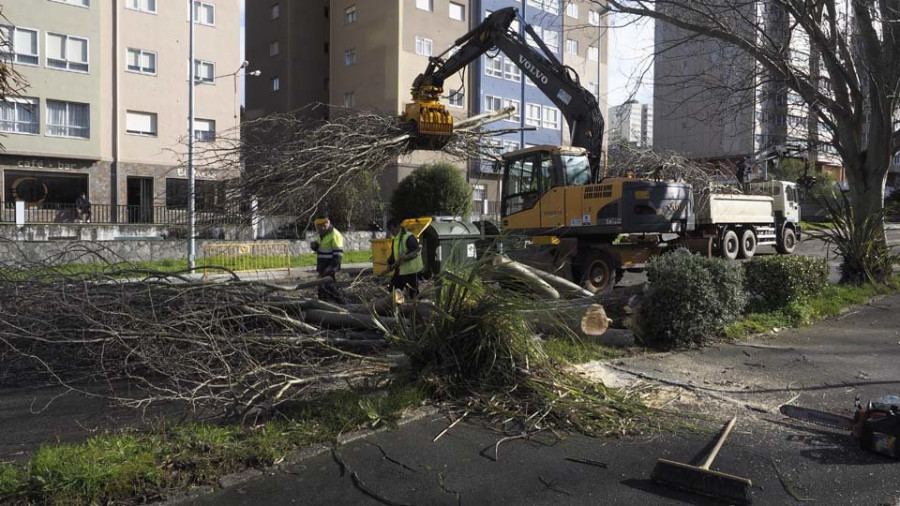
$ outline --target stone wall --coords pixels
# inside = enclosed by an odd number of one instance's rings
[[[36,261],[57,257],[67,251],[65,262],[87,261],[81,257],[87,247],[93,250],[100,250],[105,257],[111,260],[150,261],[187,258],[187,241],[183,239],[140,238],[111,240],[73,239],[60,235],[60,239],[48,240],[13,240],[0,233],[0,258],[4,261],[14,261],[21,260]],[[345,232],[345,251],[370,250],[370,241],[375,238],[382,238],[386,235],[382,232]],[[287,243],[292,255],[311,253],[309,242],[315,239],[315,234],[311,233],[303,240],[257,241],[263,243]],[[205,243],[227,243],[231,241],[196,240],[197,257],[202,259]]]

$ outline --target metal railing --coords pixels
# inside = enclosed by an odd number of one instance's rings
[[[188,225],[187,208],[161,206],[121,205],[116,206],[100,204],[91,204],[88,212],[79,212],[74,203],[42,203],[25,206],[25,224],[63,224],[68,223]],[[196,211],[196,223],[201,226],[243,225],[250,223],[250,215],[236,205],[234,206],[222,206],[210,209],[201,208]],[[0,201],[0,223],[16,223],[15,203]]]

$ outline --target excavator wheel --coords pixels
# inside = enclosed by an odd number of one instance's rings
[[[608,252],[600,250],[585,250],[579,256],[580,285],[584,288],[593,293],[604,293],[612,290],[616,282],[620,278],[615,260]]]

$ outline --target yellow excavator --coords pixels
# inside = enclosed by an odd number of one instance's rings
[[[640,267],[654,251],[646,242],[658,243],[662,233],[680,233],[693,228],[692,192],[689,184],[621,178],[606,178],[601,175],[604,120],[595,97],[580,84],[577,72],[561,63],[530,26],[523,22],[523,28],[539,46],[533,49],[518,32],[509,29],[519,13],[512,7],[493,12],[479,25],[453,43],[458,50],[445,59],[440,56],[430,58],[428,68],[415,79],[412,88],[412,103],[406,105],[402,119],[409,124],[419,148],[438,149],[447,143],[453,131],[453,119],[440,100],[445,80],[488,51],[501,50],[559,108],[571,132],[572,147],[536,146],[503,155],[496,168],[502,174],[501,229],[526,234],[537,248],[531,248],[530,264],[563,274],[595,292],[610,289],[626,269]],[[621,234],[629,234],[624,242]]]

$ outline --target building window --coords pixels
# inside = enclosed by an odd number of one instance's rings
[[[502,107],[503,100],[500,96],[485,95],[485,99],[484,104],[485,112],[494,112],[499,111]]]
[[[157,71],[157,56],[155,52],[146,51],[138,49],[130,48],[127,51],[127,61],[126,63],[128,72],[133,72],[150,75],[155,75]]]
[[[90,7],[90,0],[50,0],[58,3],[62,3],[82,7]]]
[[[415,48],[416,54],[421,55],[428,56],[432,56],[433,52],[433,40],[420,36],[416,36],[415,43]]]
[[[588,89],[592,95],[596,98],[600,97],[599,96],[599,83],[593,82],[589,82],[588,85]]]
[[[527,0],[526,3],[527,6],[532,7],[539,9],[542,9],[543,5],[543,4],[542,0]]]
[[[126,8],[131,10],[135,10],[143,12],[155,14],[157,11],[156,0],[126,0]]]
[[[344,92],[343,103],[344,107],[356,107],[356,96],[354,91]]]
[[[157,137],[157,114],[144,112],[130,111],[126,111],[126,133],[133,135],[148,136]]]
[[[573,39],[568,39],[567,37],[565,49],[567,54],[576,55],[578,54],[578,41]]]
[[[38,65],[39,61],[38,31],[19,27],[5,26],[0,26],[0,35],[8,44],[0,54],[4,60],[16,63],[31,65]]]
[[[212,212],[221,211],[225,204],[226,188],[224,181],[204,180],[196,180],[195,185],[195,207],[197,211],[206,212]],[[166,178],[166,207],[170,209],[186,209],[188,205],[189,190],[188,179]]]
[[[508,80],[515,82],[521,82],[521,69],[516,65],[515,65],[514,61],[508,58],[504,58],[504,68],[503,66],[504,73],[503,77]]]
[[[516,100],[508,99],[503,99],[503,108],[514,107],[514,112],[506,121],[517,123],[521,123],[521,105],[520,101]]]
[[[543,6],[544,10],[552,14],[559,14],[560,8],[559,0],[543,0]]]
[[[599,51],[597,46],[589,46],[588,49],[588,56],[589,60],[594,61],[599,61]]]
[[[278,56],[280,53],[280,45],[279,41],[274,41],[270,43],[270,49],[269,47],[270,56]]]
[[[461,21],[465,21],[465,6],[461,4],[450,2],[449,5],[449,15],[451,19]]]
[[[215,80],[215,64],[212,62],[200,60],[195,60],[195,83],[213,84]]]
[[[574,1],[570,0],[566,8],[566,16],[577,19],[579,15],[578,5]]]
[[[280,80],[278,76],[274,77],[270,80],[271,86],[272,91],[279,91],[280,89]]]
[[[600,24],[600,15],[599,11],[592,10],[590,11],[589,12],[588,21],[590,25],[595,26],[599,26]]]
[[[503,57],[499,55],[492,57],[486,57],[485,66],[485,75],[501,78],[503,77]]]
[[[481,206],[477,204],[479,204],[485,200],[486,200],[486,189],[484,185],[473,185],[472,192],[473,197],[473,201],[477,203],[475,207],[480,208]]]
[[[549,49],[555,53],[559,52],[559,39],[560,35],[559,32],[547,29],[544,29],[542,32],[541,38]]]
[[[46,123],[47,127],[46,135],[56,137],[69,137],[86,139],[90,138],[90,110],[88,104],[50,100],[47,100],[46,106],[47,110],[47,119]]]
[[[345,8],[345,14],[344,18],[345,20],[345,24],[351,24],[357,21],[357,9],[355,5]]]
[[[39,134],[39,112],[38,99],[34,98],[17,98],[9,97],[4,101],[0,101],[0,132],[24,134]]]
[[[416,0],[416,7],[419,9],[429,11],[433,11],[433,0]]]
[[[356,63],[356,48],[351,48],[346,50],[345,51],[345,56],[344,60],[345,66],[349,66]]]
[[[557,130],[560,128],[559,119],[559,110],[553,107],[548,107],[544,106],[543,109],[542,126],[545,128]]]
[[[193,131],[195,140],[198,142],[213,142],[216,138],[216,124],[214,120],[204,119],[195,119]]]
[[[519,142],[507,140],[502,140],[502,152],[505,153],[516,151],[519,149]]]
[[[526,116],[525,121],[526,125],[530,126],[541,127],[541,106],[537,104],[526,103]]]
[[[279,3],[276,3],[271,6],[271,19],[274,20],[280,18],[281,14],[281,10],[280,5]]]
[[[449,93],[448,100],[449,105],[455,107],[464,107],[464,93],[458,90],[454,90]]]
[[[88,57],[88,40],[83,38],[51,33],[48,32],[46,37],[47,51],[47,59],[46,63],[48,68],[67,70],[79,72],[88,72],[89,68]]]
[[[193,10],[194,22],[210,26],[215,26],[215,5],[208,3],[195,0],[193,3]]]

